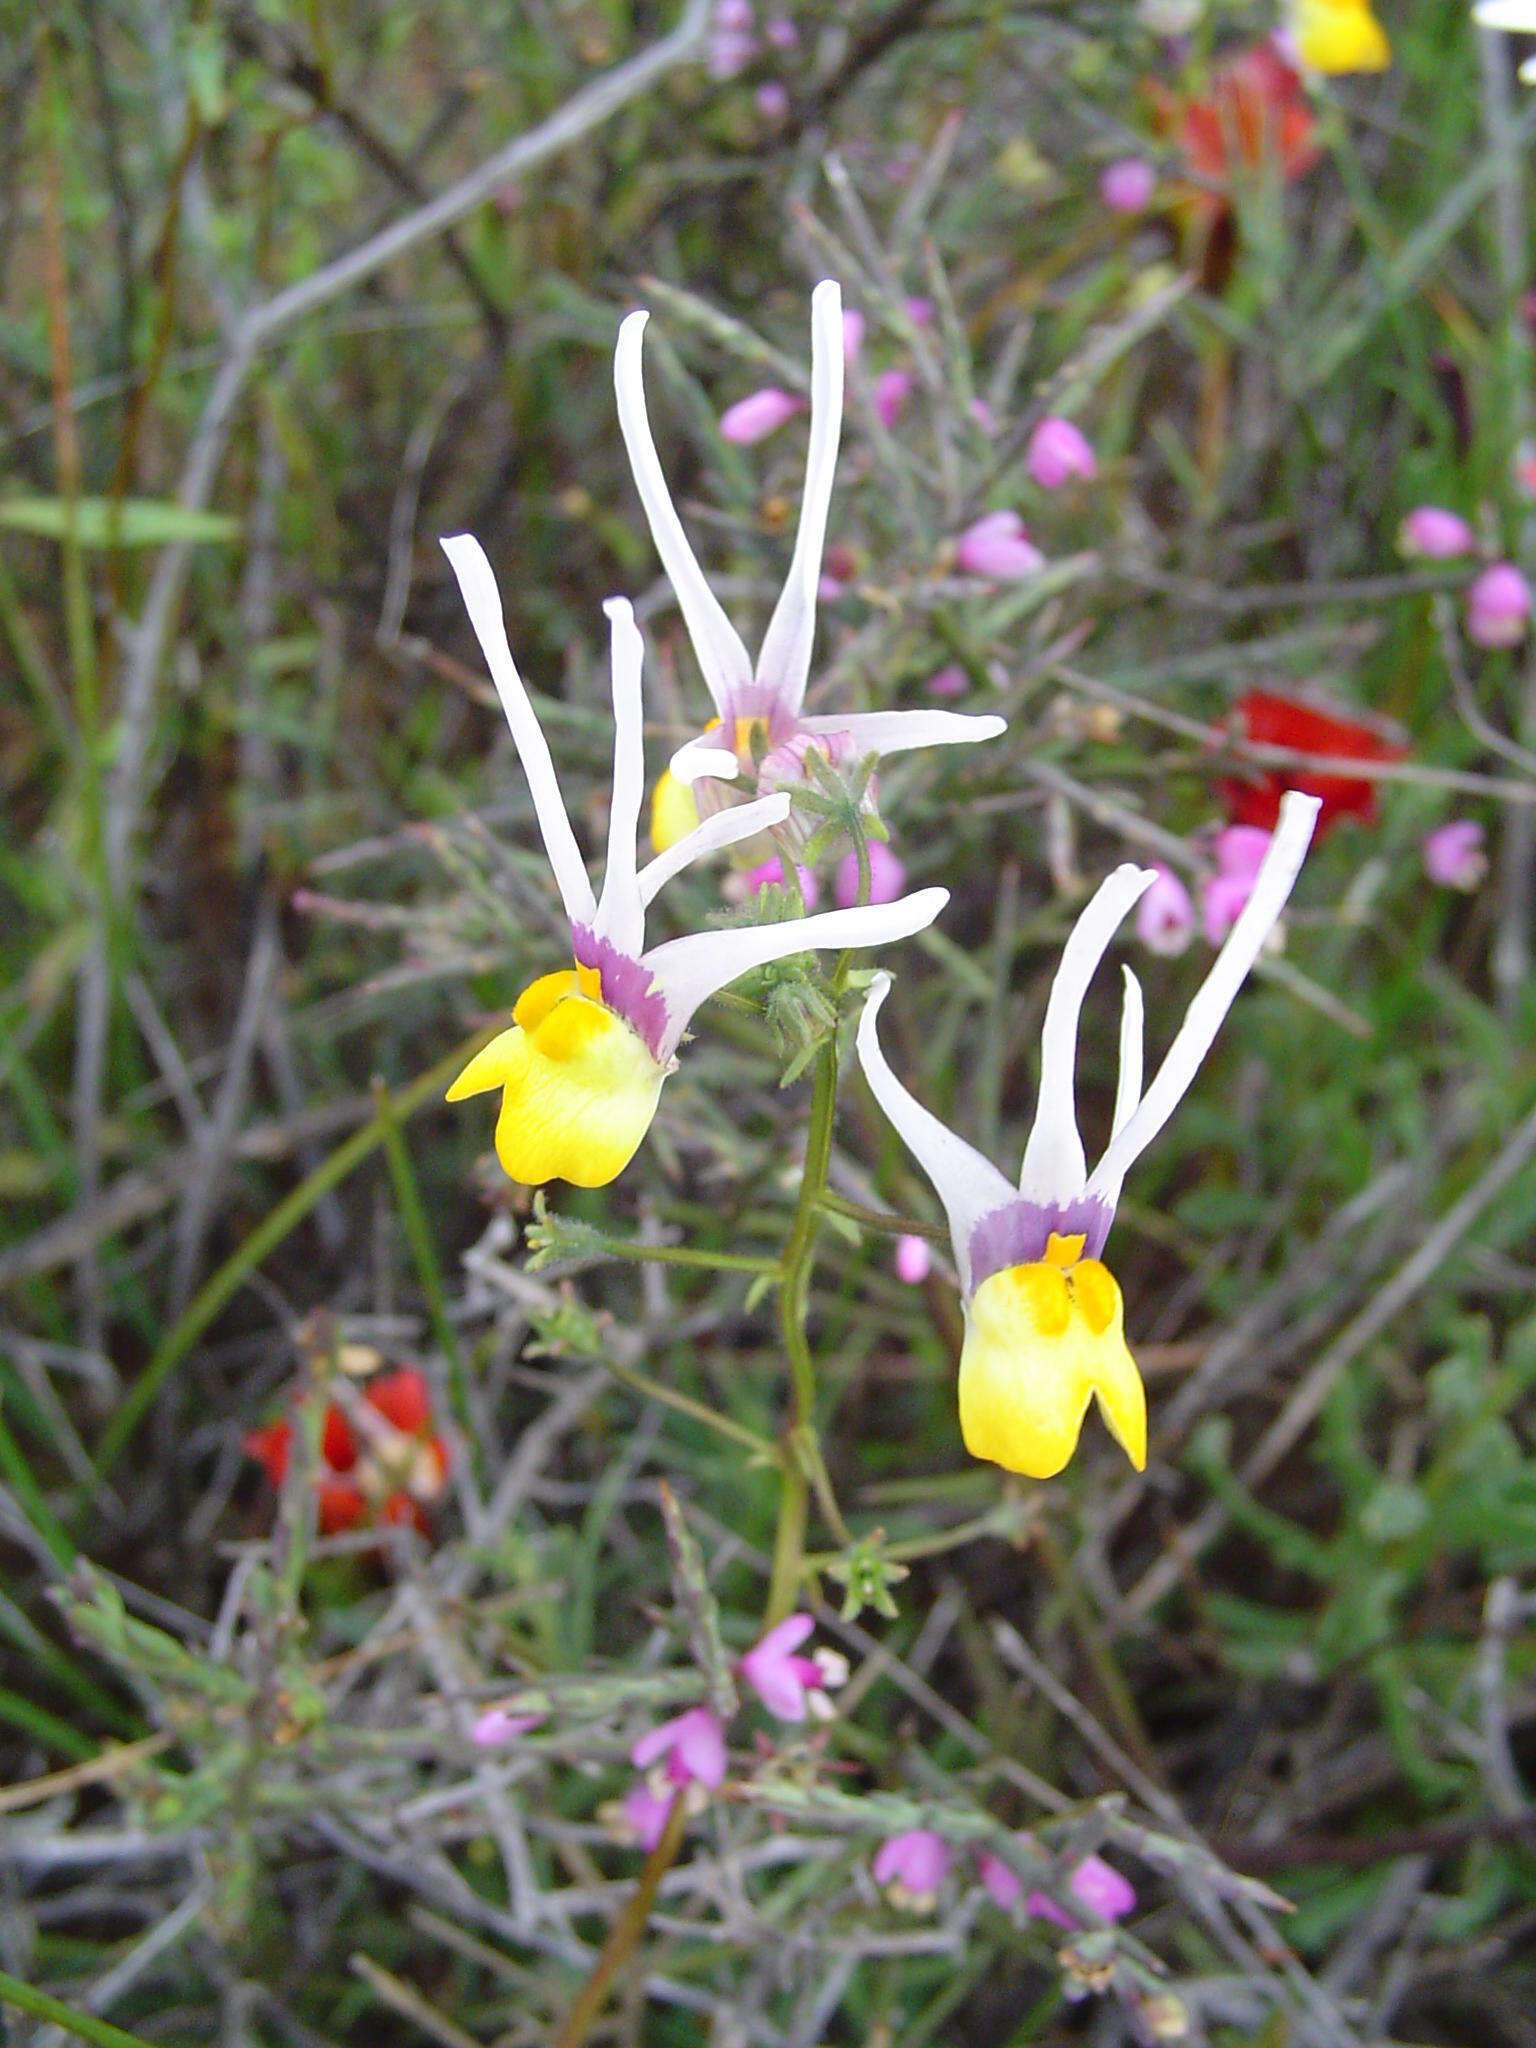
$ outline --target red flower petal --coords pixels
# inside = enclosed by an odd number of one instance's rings
[[[430,1540],[433,1532],[431,1522],[423,1509],[410,1495],[398,1490],[385,1501],[382,1512],[382,1520],[391,1525],[412,1525],[425,1539]]]
[[[247,1455],[261,1465],[271,1485],[280,1490],[286,1476],[291,1456],[292,1426],[288,1421],[276,1421],[248,1433],[244,1440],[244,1448]]]
[[[423,1433],[430,1420],[430,1390],[424,1376],[414,1368],[401,1368],[371,1381],[365,1391],[365,1398],[389,1423],[406,1434],[415,1435]]]
[[[1326,758],[1390,761],[1404,759],[1407,749],[1369,726],[1268,691],[1248,692],[1234,708],[1233,730],[1253,742]],[[1281,796],[1293,787],[1322,800],[1317,829],[1318,836],[1349,815],[1369,825],[1377,815],[1377,781],[1291,769],[1263,770],[1255,779],[1225,779],[1220,788],[1222,802],[1233,822],[1272,830],[1277,820]]]
[[[367,1501],[359,1489],[345,1481],[322,1480],[317,1482],[318,1524],[321,1535],[330,1535],[356,1528],[367,1519]]]
[[[322,1427],[321,1454],[324,1463],[332,1472],[343,1473],[351,1471],[357,1461],[358,1447],[354,1433],[340,1409],[330,1404],[326,1410]]]
[[[1228,185],[1236,174],[1276,169],[1284,182],[1291,182],[1308,170],[1321,154],[1316,117],[1299,76],[1270,43],[1263,43],[1234,56],[1213,70],[1208,94],[1183,98],[1155,85],[1150,89],[1157,121],[1163,131],[1176,137],[1191,172],[1218,188]]]

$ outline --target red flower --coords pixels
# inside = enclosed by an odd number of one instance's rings
[[[1238,53],[1213,69],[1208,92],[1202,96],[1175,94],[1156,82],[1150,88],[1159,127],[1180,145],[1190,172],[1204,184],[1224,193],[1242,176],[1274,171],[1286,184],[1300,177],[1320,157],[1316,118],[1299,75],[1271,43],[1265,42]],[[1220,204],[1208,193],[1209,204]]]
[[[1377,729],[1278,694],[1253,690],[1238,701],[1228,728],[1236,737],[1320,758],[1384,762],[1404,759],[1408,748],[1384,737]],[[1220,784],[1221,799],[1231,822],[1274,830],[1284,790],[1292,787],[1321,799],[1316,835],[1318,839],[1342,818],[1353,817],[1371,825],[1377,816],[1376,779],[1311,772],[1301,768],[1258,769],[1252,779],[1228,778]]]
[[[338,1405],[328,1403],[321,1423],[321,1471],[316,1478],[318,1522],[322,1535],[368,1525],[412,1523],[427,1537],[432,1533],[426,1507],[440,1495],[448,1472],[447,1446],[432,1430],[430,1391],[424,1377],[412,1368],[400,1368],[373,1379],[362,1391],[362,1400],[380,1419],[374,1426],[363,1416],[355,1428]],[[274,1490],[284,1485],[292,1456],[293,1422],[284,1418],[251,1432],[244,1441],[247,1454],[261,1466]]]

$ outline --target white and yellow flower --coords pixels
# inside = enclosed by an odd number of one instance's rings
[[[817,748],[835,764],[940,744],[972,743],[1005,731],[1004,719],[928,709],[809,715],[802,710],[813,654],[816,601],[841,428],[844,356],[840,286],[828,279],[812,295],[812,386],[809,448],[799,523],[788,577],[768,625],[756,663],[708,585],[672,503],[649,426],[641,370],[646,311],[630,314],[621,325],[615,357],[615,383],[620,423],[638,491],[659,554],[674,591],[715,709],[707,729],[676,754],[657,788],[652,813],[652,841],[659,852],[700,817],[755,791],[791,787],[805,777],[807,749]]]
[[[874,945],[910,935],[930,924],[948,898],[944,889],[923,890],[899,901],[763,926],[699,932],[644,949],[645,912],[664,883],[698,858],[784,823],[791,801],[783,792],[714,815],[638,869],[636,843],[644,790],[641,677],[644,645],[627,601],[610,599],[615,750],[607,861],[600,898],[595,896],[563,802],[549,750],[511,655],[495,575],[477,540],[463,534],[443,540],[527,776],[539,827],[570,926],[573,966],[540,977],[518,996],[511,1025],[472,1059],[447,1092],[450,1102],[499,1088],[503,1093],[494,1142],[508,1176],[531,1185],[559,1178],[587,1187],[608,1184],[625,1168],[651,1124],[661,1089],[693,1014],[707,998],[750,969],[800,952]]]
[[[958,1397],[963,1438],[971,1454],[1032,1478],[1052,1478],[1068,1464],[1092,1399],[1138,1471],[1146,1460],[1146,1402],[1141,1378],[1126,1344],[1121,1290],[1101,1258],[1126,1172],[1162,1128],[1187,1090],[1252,965],[1284,909],[1310,843],[1319,803],[1293,791],[1283,798],[1277,827],[1248,899],[1150,1084],[1143,1092],[1143,1001],[1137,978],[1126,968],[1118,1082],[1110,1142],[1090,1174],[1075,1117],[1074,1070],[1079,1015],[1090,981],[1120,925],[1155,878],[1155,871],[1124,864],[1109,876],[1086,906],[1066,944],[1049,997],[1043,1026],[1039,1101],[1017,1189],[988,1161],[917,1102],[893,1075],[878,1044],[876,1021],[890,978],[876,977],[859,1027],[858,1053],[875,1097],[932,1182],[946,1210],[966,1314]]]

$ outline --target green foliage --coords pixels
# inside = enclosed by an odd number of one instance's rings
[[[622,1961],[604,2028],[625,2041],[1056,2043],[1095,2037],[1274,2044],[1517,2041],[1532,2005],[1536,1170],[1519,1148],[1536,1096],[1528,657],[1476,650],[1461,627],[1470,563],[1403,564],[1394,536],[1414,504],[1444,503],[1529,571],[1531,99],[1501,93],[1458,0],[1386,7],[1393,69],[1311,88],[1320,159],[1296,180],[1240,176],[1217,236],[1152,91],[1195,93],[1277,10],[1214,0],[1182,42],[1127,5],[787,4],[800,41],[720,80],[694,55],[440,227],[259,338],[219,411],[240,325],[656,44],[677,5],[108,7],[79,2],[6,20],[13,209],[0,245],[0,676],[0,885],[15,910],[0,928],[0,1779],[7,2018],[100,2043],[558,2041],[643,1864],[619,1814],[644,1729],[707,1700],[728,1724],[730,1763]],[[440,1106],[451,1073],[567,944],[526,792],[434,536],[479,533],[584,847],[600,855],[612,736],[601,599],[628,591],[645,623],[650,773],[709,715],[701,676],[647,536],[614,419],[609,355],[621,313],[648,304],[652,421],[687,529],[732,618],[756,647],[787,562],[805,456],[801,425],[741,448],[716,431],[723,406],[766,383],[806,390],[806,288],[830,273],[867,320],[849,391],[810,708],[912,709],[952,664],[962,709],[1004,712],[1006,741],[851,763],[808,757],[783,884],[746,899],[723,863],[669,883],[654,935],[800,915],[796,878],[888,836],[916,885],[952,891],[942,924],[888,955],[890,1057],[917,1097],[1013,1171],[1034,1109],[1039,1026],[1064,934],[1091,888],[1123,859],[1206,873],[1224,779],[1260,768],[1224,724],[1246,689],[1316,694],[1401,727],[1407,760],[1311,854],[1279,955],[1262,960],[1189,1097],[1129,1183],[1109,1250],[1151,1396],[1151,1470],[1136,1482],[1092,1414],[1072,1468],[1038,1488],[967,1459],[954,1415],[960,1312],[942,1244],[920,1286],[892,1271],[892,1242],[939,1211],[858,1078],[848,1043],[875,962],[791,956],[702,1011],[641,1155],[609,1190],[510,1191],[490,1158],[487,1105]],[[799,1607],[852,1668],[832,1721],[777,1722],[738,1671],[766,1624]],[[416,1514],[386,1512],[368,1370],[419,1369],[446,1462],[412,1468]],[[1084,1923],[1069,1879],[1091,1853],[1133,1877],[1139,1908],[1116,1928],[1005,1914],[977,1886],[983,1849]],[[957,533],[995,509],[1022,509],[1047,568],[996,588],[954,573]],[[936,1830],[954,1859],[934,1915],[905,1912],[869,1876],[882,1839]],[[1109,974],[1089,993],[1076,1078],[1089,1156],[1109,1130],[1117,1021]],[[1199,938],[1176,959],[1124,948],[1146,988],[1150,1073],[1211,957]],[[1465,898],[1425,883],[1420,840],[1456,813],[1486,826],[1492,880]],[[1023,465],[1030,428],[1054,411],[1090,433],[1098,480],[1046,494]],[[1145,216],[1106,212],[1099,172],[1137,152],[1159,176]],[[295,1421],[280,1491],[244,1453],[248,1431]],[[875,380],[913,372],[900,418],[881,421]],[[474,1739],[488,1708],[530,1725],[501,1745]],[[359,1439],[339,1466],[328,1400]]]

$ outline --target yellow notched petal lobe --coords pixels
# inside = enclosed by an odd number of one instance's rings
[[[514,1029],[501,1033],[474,1055],[446,1091],[445,1101],[456,1102],[504,1085],[508,1074],[518,1056],[514,1041],[520,1034]]]
[[[1096,1397],[1109,1429],[1139,1471],[1146,1462],[1145,1389],[1123,1338],[1123,1302],[1115,1280],[1099,1261],[1081,1260],[1068,1268],[1050,1258],[993,1273],[980,1285],[971,1303],[960,1369],[959,1397],[962,1434],[971,1454],[1028,1477],[1047,1480],[1063,1470],[1073,1454],[1088,1405]]]
[[[533,1031],[558,1003],[570,995],[587,992],[579,987],[578,970],[566,969],[549,973],[537,979],[524,990],[515,1003],[513,1013],[514,1024]]]
[[[660,777],[653,792],[650,819],[650,838],[653,850],[659,857],[698,826],[701,817],[691,785],[681,782],[668,769]]]
[[[1310,69],[1328,75],[1382,70],[1390,64],[1391,52],[1389,40],[1366,0],[1299,0],[1294,16],[1294,35],[1302,63]]]
[[[533,1028],[516,1027],[509,1034],[503,1097],[494,1137],[499,1160],[511,1179],[533,1185],[560,1178],[582,1187],[606,1186],[628,1165],[653,1119],[665,1072],[627,1022],[582,994],[572,994],[554,1004]]]

